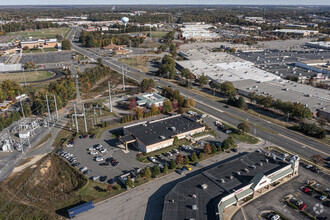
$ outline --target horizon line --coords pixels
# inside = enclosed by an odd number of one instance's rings
[[[160,4],[154,3],[156,4],[16,4],[0,5],[0,9],[1,7],[14,6],[130,6],[128,5],[137,6],[220,6],[224,5],[229,6],[315,6],[330,6],[330,4],[319,4],[315,5],[307,4],[270,4],[272,3],[266,4],[224,4],[196,4],[182,4],[178,3],[174,4]]]

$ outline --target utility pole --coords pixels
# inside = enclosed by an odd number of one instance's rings
[[[110,112],[112,112],[112,108],[111,95],[111,88],[110,81],[108,81],[109,96],[109,106]]]
[[[94,120],[96,126],[97,118],[96,120],[96,115],[95,108],[93,106],[94,114]]]
[[[86,119],[86,115],[84,105],[83,103],[83,110],[84,116],[85,130],[86,134],[88,132]]]
[[[76,130],[78,133],[79,131],[77,118],[76,107],[76,103],[74,103],[74,108],[75,116]]]
[[[20,99],[20,104],[22,111],[23,118],[25,118],[25,116],[23,106],[21,101]]]
[[[125,83],[124,79],[125,77],[123,67],[123,63],[122,65],[122,74],[123,86],[123,90],[125,90]]]
[[[58,114],[57,104],[56,100],[56,96],[54,95],[55,108],[56,112],[56,116],[57,120],[59,119]]]
[[[48,129],[49,127],[49,123],[51,119],[50,111],[48,99],[48,95],[46,95],[47,106],[48,112],[48,118],[49,116],[48,125]]]

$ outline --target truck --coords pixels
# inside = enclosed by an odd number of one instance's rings
[[[70,219],[75,216],[79,214],[89,210],[93,208],[94,208],[94,204],[93,201],[91,201],[86,203],[85,203],[77,206],[68,210],[68,215]]]

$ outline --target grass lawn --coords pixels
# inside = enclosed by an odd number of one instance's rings
[[[58,51],[58,49],[56,48],[43,48],[44,53],[45,52],[49,52]]]
[[[40,49],[35,49],[31,50],[23,50],[23,53],[42,53],[42,50]]]
[[[56,74],[46,71],[33,71],[31,72],[26,72],[8,73],[0,74],[0,82],[4,81],[5,80],[9,80],[21,82],[24,82],[24,75],[25,73],[26,82],[29,82],[38,81],[50,78],[54,76]]]
[[[239,134],[238,129],[225,123],[222,124],[224,125],[231,130],[232,130],[232,133],[229,135],[231,136],[237,140],[244,143],[250,144],[254,144],[258,143],[259,139],[258,139],[254,137],[249,134],[245,133],[246,134]]]
[[[66,27],[64,28],[53,28],[38,30],[31,31],[27,31],[11,32],[5,34],[7,35],[11,35],[20,36],[24,38],[32,37],[35,38],[55,38],[55,36],[59,34],[60,35],[66,36],[66,33],[72,28]]]
[[[146,67],[146,63],[148,62],[149,58],[153,58],[152,57],[142,56],[138,56],[140,57],[126,58],[119,59],[119,61],[127,65],[138,69],[142,71],[148,71]]]
[[[170,32],[164,31],[151,31],[151,37],[158,38],[163,38]],[[149,34],[149,32],[145,32],[145,34]]]
[[[241,134],[233,133],[235,134],[231,134],[229,135],[236,139],[240,141],[241,142],[250,144],[254,144],[258,143],[259,139],[256,138],[248,134]]]

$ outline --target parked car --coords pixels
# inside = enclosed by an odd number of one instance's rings
[[[105,161],[111,163],[111,162],[113,159],[113,157],[109,157],[108,159],[107,157]]]
[[[107,150],[103,148],[103,149],[100,150],[100,153],[104,154],[105,152],[106,154]]]
[[[108,176],[102,176],[98,179],[102,182],[106,181],[107,177]]]
[[[168,157],[169,156],[173,156],[171,152],[167,152]]]
[[[314,166],[311,165],[308,165],[304,168],[309,169],[310,169]]]
[[[196,167],[199,165],[198,162],[195,162],[194,165]]]
[[[87,167],[82,167],[78,170],[81,172],[82,172],[88,169]]]
[[[177,154],[179,153],[178,149],[173,149],[173,151],[176,155]]]
[[[303,211],[304,210],[308,207],[307,206],[306,204],[303,204],[299,206],[299,209]]]
[[[151,156],[150,157],[146,157],[152,162],[156,162],[155,158]]]
[[[276,214],[272,216],[271,219],[272,220],[279,220],[280,218],[281,217],[277,214]]]
[[[119,165],[119,161],[117,161],[112,165],[115,167]]]
[[[183,175],[183,174],[182,170],[179,169],[175,171],[177,172],[177,173],[181,175]]]
[[[306,193],[310,191],[311,189],[307,187],[305,187],[301,190]]]
[[[83,136],[84,139],[88,138],[88,135],[87,134]]]
[[[181,168],[182,171],[186,171],[187,169],[185,166]]]
[[[100,156],[96,156],[95,159],[95,161],[99,162],[104,160],[104,158]]]
[[[92,151],[88,153],[92,155],[97,155],[99,153],[96,151]]]
[[[73,162],[72,166],[76,167],[80,165],[80,163],[78,162],[74,163]]]
[[[91,170],[86,170],[84,173],[84,175],[86,175],[92,172]]]
[[[190,171],[191,170],[192,170],[190,166],[188,165],[186,165],[185,168]]]
[[[227,129],[225,133],[228,134],[232,133],[232,130],[228,129]]]
[[[95,149],[91,148],[86,149],[89,151],[93,151]]]
[[[322,195],[318,198],[322,201],[325,200],[327,197],[324,195]]]
[[[109,184],[114,184],[116,181],[116,179],[114,178],[110,179],[108,181]]]
[[[237,148],[230,149],[234,152],[237,152],[238,151]]]
[[[161,170],[162,169],[165,167],[161,164],[158,164],[158,166]]]
[[[92,176],[90,179],[94,181],[100,178],[100,176]]]

